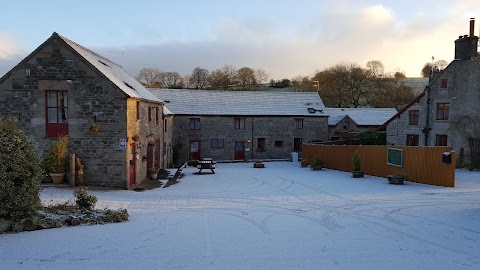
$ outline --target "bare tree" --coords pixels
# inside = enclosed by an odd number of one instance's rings
[[[208,83],[209,75],[210,75],[208,70],[200,67],[196,67],[192,72],[191,79],[191,83],[195,89],[203,89],[207,87]]]
[[[139,73],[136,77],[136,79],[146,87],[150,88],[154,87],[158,87],[159,88],[163,87],[161,76],[161,71],[157,68],[148,67],[146,68],[142,68]]]
[[[177,72],[165,72],[164,75],[163,79],[165,87],[173,89],[176,89],[183,88],[183,79],[179,73]]]
[[[307,76],[297,76],[291,79],[291,86],[293,86],[294,91],[303,92],[315,92],[317,91],[317,87],[313,81]]]
[[[391,75],[386,74],[383,78],[378,78],[374,79],[373,83],[374,87],[370,97],[370,104],[375,107],[386,107],[400,109],[404,107],[408,103],[415,98],[414,90],[410,87],[405,85],[405,81],[406,75],[402,72],[398,71]]]
[[[226,91],[231,85],[235,83],[236,71],[235,67],[230,65],[226,65],[220,69],[217,69],[211,72],[210,75],[208,82],[212,88],[222,88]]]
[[[268,81],[269,75],[264,69],[258,68],[254,70],[255,76],[255,80],[257,84],[262,84]]]
[[[256,85],[256,80],[254,70],[248,67],[244,67],[238,70],[237,69],[236,76],[237,80],[238,80],[242,87],[242,89],[244,89],[249,85]]]
[[[361,82],[355,82],[351,80],[356,77],[360,77],[362,76],[352,73],[362,73],[356,69],[361,69],[357,64],[343,62],[331,67],[316,73],[314,80],[319,82],[319,93],[327,107],[358,107],[361,95],[363,92],[363,87],[358,87],[354,86],[359,83],[361,86],[364,80],[361,78]],[[362,91],[361,93],[355,93],[356,88]]]
[[[373,77],[380,77],[384,76],[384,66],[382,62],[378,60],[370,60],[372,61],[368,61],[366,65],[367,69],[371,72]]]
[[[421,71],[422,78],[423,77],[429,77],[432,71],[439,70],[443,70],[448,64],[449,63],[445,60],[438,60],[432,63],[425,63]]]

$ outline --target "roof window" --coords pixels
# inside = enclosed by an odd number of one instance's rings
[[[104,62],[100,60],[99,61],[100,63],[108,67],[111,67],[109,65]]]

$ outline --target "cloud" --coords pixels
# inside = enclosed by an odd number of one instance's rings
[[[23,53],[24,53],[23,49],[21,49],[18,43],[11,34],[4,32],[0,31],[0,59],[5,60],[13,59],[14,58]]]

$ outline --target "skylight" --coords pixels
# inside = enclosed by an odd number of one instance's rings
[[[99,61],[100,63],[108,67],[111,67],[109,65],[104,62],[100,60]]]

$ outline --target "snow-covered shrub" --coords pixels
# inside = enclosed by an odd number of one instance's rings
[[[75,198],[75,202],[78,208],[83,211],[90,211],[94,210],[96,202],[97,202],[97,197],[94,195],[89,195],[86,188],[76,188],[74,192]]]
[[[22,131],[16,127],[16,123],[14,119],[6,119],[0,117],[0,218],[4,218],[16,220],[34,215],[35,211],[41,206],[39,195],[41,181],[44,175],[39,157],[37,156],[34,143],[30,142]]]

